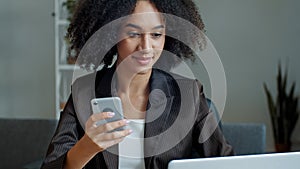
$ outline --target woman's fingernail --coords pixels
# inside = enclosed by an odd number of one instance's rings
[[[129,131],[129,135],[130,134],[134,131],[130,129]]]
[[[108,116],[112,117],[116,114],[114,112],[108,112]]]
[[[125,123],[128,124],[130,123],[130,120],[128,120],[124,119]]]

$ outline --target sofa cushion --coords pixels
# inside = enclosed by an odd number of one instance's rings
[[[0,133],[2,137],[0,141],[0,151],[1,149],[0,157],[1,161],[0,165],[0,169],[16,168],[21,168],[25,165],[34,161],[38,159],[42,159],[45,155],[47,150],[48,145],[52,137],[57,124],[57,120],[53,119],[5,119],[1,118],[0,121]]]
[[[228,142],[232,145],[236,154],[236,155],[257,154],[265,153],[266,137],[266,129],[265,124],[255,123],[223,123],[223,133]]]

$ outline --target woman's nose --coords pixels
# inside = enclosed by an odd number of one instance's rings
[[[146,33],[144,34],[143,34],[141,39],[140,46],[142,51],[146,53],[149,53],[150,52],[152,47],[151,42],[150,35]]]

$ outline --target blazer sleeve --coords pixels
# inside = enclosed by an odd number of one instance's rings
[[[67,153],[75,144],[83,134],[84,132],[76,116],[72,99],[72,95],[71,94],[64,109],[61,113],[57,128],[48,148],[48,150],[46,156],[44,160],[41,168],[44,169],[62,169],[64,164]]]
[[[195,97],[194,99],[196,103],[198,109],[196,121],[193,128],[193,144],[196,150],[201,157],[210,157],[225,156],[234,155],[234,152],[232,146],[228,144],[219,126],[215,116],[214,112],[209,111],[205,96],[203,92],[203,86],[196,80],[195,89]]]

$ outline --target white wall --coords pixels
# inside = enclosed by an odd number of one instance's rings
[[[280,59],[284,64],[288,59],[289,65],[289,81],[296,81],[297,94],[300,94],[300,77],[298,74],[300,71],[300,56],[299,52],[300,32],[300,24],[299,20],[300,12],[300,1],[296,0],[199,0],[195,0],[199,7],[203,18],[206,25],[207,35],[214,44],[219,54],[225,69],[228,90],[227,101],[223,118],[224,122],[252,122],[265,123],[267,126],[267,151],[273,151],[273,140],[269,115],[267,107],[267,103],[263,88],[263,82],[266,82],[269,88],[275,93],[277,68],[277,65]],[[294,133],[293,141],[300,143],[300,121]],[[299,146],[293,148],[299,150]],[[210,83],[205,82],[207,86]]]
[[[1,34],[0,43],[0,76],[1,80],[0,87],[0,117],[17,118],[49,118],[54,117],[54,44],[54,20],[51,14],[54,8],[54,1],[50,0],[0,0],[0,36]]]

